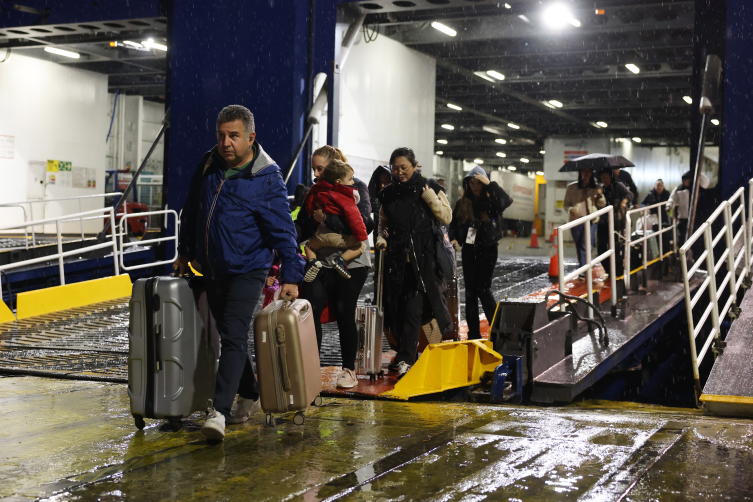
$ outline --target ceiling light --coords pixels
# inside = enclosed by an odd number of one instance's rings
[[[564,105],[560,102],[556,100],[549,100],[549,103],[554,106],[558,108],[562,108],[563,106]]]
[[[632,140],[633,141],[637,143],[640,143],[641,142],[641,138],[639,137],[633,137]]]
[[[435,151],[436,155],[443,155],[444,152],[442,151],[436,151],[436,153]]]
[[[625,67],[630,71],[635,74],[637,74],[641,71],[640,70],[636,65],[632,64],[626,64]]]
[[[501,129],[493,126],[484,125],[483,127],[482,125],[482,129],[487,132],[498,135],[502,135],[503,133]]]
[[[529,159],[525,158],[520,158],[520,161],[524,163],[529,163]]]
[[[438,139],[436,142],[440,144],[446,145],[447,144],[448,144],[447,140],[442,139]]]
[[[501,138],[497,138],[496,140],[495,138],[495,142],[501,144],[506,144],[507,142],[506,140]]]
[[[511,5],[509,3],[505,3],[504,6],[507,9],[511,9]]]
[[[167,51],[167,46],[154,42],[154,40],[150,38],[144,42],[142,42],[143,46],[147,47],[148,48],[157,49],[163,51]]]
[[[530,19],[524,15],[519,15],[518,17],[523,21],[527,23],[530,23]]]
[[[447,107],[452,109],[454,110],[461,111],[462,109],[463,108],[459,106],[451,103],[447,103]]]
[[[505,156],[507,155],[503,152],[498,152],[497,151],[496,156],[503,158],[507,157]]]
[[[602,121],[598,121],[597,123],[596,121],[596,125],[600,126],[598,127],[607,128],[608,126],[608,124],[607,123]]]
[[[598,15],[605,15],[605,9],[595,9],[595,14]]]
[[[496,83],[496,80],[495,80],[487,75],[486,76],[486,72],[480,71],[475,71],[474,74],[479,77],[490,82]]]
[[[449,124],[442,124],[441,127],[448,130],[454,130],[454,126],[453,126]]]
[[[55,54],[67,57],[76,59],[80,58],[80,54],[74,52],[61,49],[54,47],[44,47],[44,51]]]
[[[500,81],[505,79],[505,76],[502,74],[498,72],[493,70],[490,70],[486,72],[488,75]]]
[[[556,4],[549,7],[544,13],[544,20],[547,25],[553,28],[559,28],[563,26],[567,23],[575,27],[580,27],[581,25],[580,21],[573,17],[566,7],[560,4]]]
[[[507,126],[513,129],[520,129],[520,126],[517,125],[512,123],[508,123]]]
[[[477,164],[482,164],[485,162],[481,159],[477,159],[479,158],[475,159],[474,160],[473,162]]]
[[[549,103],[550,102],[543,102],[543,104],[549,108],[555,108],[555,106],[554,105]]]
[[[711,123],[716,126],[718,126],[720,122],[719,121],[718,119],[711,119]]]
[[[544,172],[542,171],[536,171],[536,175],[540,176],[544,176]]]
[[[692,98],[689,96],[683,96],[683,99],[686,103],[691,104],[692,104]]]
[[[513,165],[509,165],[511,166],[507,166],[507,169],[510,171],[516,171],[516,167]]]
[[[127,40],[122,43],[125,45],[132,48],[139,49],[143,48],[142,44],[128,40]]]
[[[433,22],[432,21],[431,26],[437,30],[445,34],[453,37],[456,36],[457,32],[449,27],[441,23],[437,22]]]
[[[545,150],[540,150],[540,154],[543,154],[541,155],[545,154]]]

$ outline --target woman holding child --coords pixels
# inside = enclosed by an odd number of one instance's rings
[[[357,302],[371,266],[369,246],[365,236],[374,229],[367,184],[353,177],[353,170],[340,150],[330,146],[324,146],[314,151],[311,164],[317,182],[310,190],[296,221],[299,242],[309,241],[306,251],[309,262],[301,297],[309,301],[312,305],[319,347],[321,350],[322,334],[320,318],[327,301],[337,320],[341,349],[343,371],[337,378],[337,388],[353,388],[359,383],[354,372],[358,341],[355,316]]]

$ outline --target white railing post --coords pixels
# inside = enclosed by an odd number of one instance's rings
[[[719,337],[720,329],[720,325],[716,284],[715,264],[713,240],[713,232],[710,224],[705,226],[704,235],[704,242],[707,250],[706,257],[707,268],[710,280],[708,287],[709,297],[712,304],[711,317],[712,315],[712,332],[709,336]]]
[[[116,236],[114,212],[114,207],[109,207],[110,226],[111,232],[112,247],[113,251],[114,269],[116,277],[120,274],[118,259],[119,252],[118,251]],[[122,256],[122,245],[121,247],[120,255]]]
[[[32,248],[36,248],[35,229],[34,225],[31,226],[32,236]],[[30,216],[31,221],[34,221],[33,210],[33,204],[29,202],[29,206]]]
[[[616,253],[614,231],[614,209],[608,213],[609,246],[610,251],[611,249],[610,262],[610,279],[612,316],[616,315],[617,298],[616,275]]]
[[[565,279],[564,256],[564,230],[560,228],[557,233],[558,247],[558,257],[559,289],[561,293],[565,294]],[[577,254],[577,246],[576,248],[576,256]],[[559,298],[563,300],[565,298]]]
[[[587,267],[586,271],[587,293],[587,299],[589,303],[593,303],[592,271],[591,244],[591,220],[587,219],[584,224],[585,224],[586,250],[586,260]],[[592,310],[589,306],[587,310],[589,319],[592,319],[594,314]]]
[[[85,239],[84,231],[83,216],[79,218],[80,223],[80,227],[81,239],[83,242]],[[83,212],[82,211],[81,203],[81,199],[78,199],[79,213]]]
[[[725,240],[727,247],[727,265],[728,273],[730,276],[729,285],[729,289],[732,301],[732,306],[736,306],[736,272],[734,247],[733,243],[734,239],[733,236],[731,203],[727,202],[724,212],[725,230]]]
[[[694,334],[695,330],[692,306],[693,305],[691,295],[689,284],[689,280],[687,262],[686,250],[683,246],[680,250],[683,279],[684,293],[686,304],[686,315],[688,327],[692,365],[693,372],[696,390],[700,393],[700,378],[698,366],[697,351]],[[703,226],[708,225],[704,221]]]
[[[60,285],[65,285],[64,262],[62,240],[60,224],[60,220],[56,220],[57,243],[58,253],[58,259],[59,273]]]
[[[642,242],[643,255],[642,260],[644,283],[644,287],[647,279],[646,275],[647,273],[647,254],[648,246],[646,237],[648,236],[648,230],[650,210],[644,209],[642,213],[643,229],[642,236],[644,239]]]
[[[661,208],[657,208],[658,231],[657,233],[658,239],[659,257],[661,262],[663,262],[663,254],[664,256],[663,247],[663,241],[662,222],[663,218],[662,217],[662,213]]]
[[[632,232],[631,215],[630,210],[626,214],[626,220],[625,257],[623,278],[626,294],[630,291],[631,283],[631,236]]]

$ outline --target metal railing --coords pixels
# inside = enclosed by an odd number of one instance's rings
[[[49,199],[39,199],[7,203],[0,204],[0,208],[11,207],[20,207],[23,211],[25,224],[6,228],[19,228],[23,227],[25,245],[15,248],[6,248],[9,249],[29,249],[29,232],[32,235],[31,244],[32,249],[37,247],[36,231],[35,228],[40,224],[32,224],[34,219],[34,204],[46,204],[52,202],[73,201],[77,201],[79,214],[83,211],[81,205],[82,201],[95,198],[120,197],[124,194],[119,192],[70,197],[65,197]],[[80,219],[80,233],[82,242],[85,238],[83,219]],[[61,215],[62,218],[67,215]],[[124,207],[124,211],[128,210]]]
[[[139,213],[125,214],[121,217],[119,224],[120,231],[118,232],[120,249],[120,267],[127,271],[167,264],[171,264],[177,260],[178,255],[179,218],[176,210],[161,210],[157,211]],[[122,237],[127,234],[126,227],[127,218],[134,217],[152,216],[153,215],[163,215],[167,223],[167,216],[172,215],[175,219],[175,234],[170,236],[132,242],[125,242]],[[124,262],[124,252],[127,247],[161,243],[169,241],[174,241],[174,257],[171,259],[143,264],[126,266]]]
[[[654,238],[658,239],[658,247],[659,249],[658,258],[650,261],[652,263],[657,260],[662,262],[665,257],[663,242],[663,234],[667,232],[672,231],[673,236],[672,253],[677,253],[677,223],[673,217],[669,226],[663,227],[661,211],[662,206],[669,208],[669,202],[662,202],[653,205],[637,208],[627,211],[626,215],[625,230],[625,261],[624,284],[626,292],[630,290],[631,274],[641,269],[632,270],[631,265],[631,245],[642,243],[642,268],[645,272],[649,264],[648,255],[648,240]],[[643,220],[643,236],[635,240],[631,240],[632,232],[632,228],[631,215],[641,213],[638,221]],[[657,211],[658,231],[649,233],[650,212],[654,209]]]
[[[557,230],[558,248],[559,284],[560,291],[565,293],[565,286],[566,282],[575,278],[584,272],[586,273],[587,291],[587,298],[589,303],[593,303],[592,268],[597,264],[608,258],[610,262],[610,271],[609,276],[611,288],[611,303],[613,315],[616,310],[617,302],[616,273],[616,258],[614,238],[614,208],[610,205],[586,216],[582,217],[560,226]],[[564,262],[564,231],[579,225],[585,225],[585,245],[586,263],[569,274],[565,275]],[[609,250],[602,254],[592,259],[591,238],[591,221],[599,219],[603,215],[608,215],[609,243]],[[588,317],[593,319],[593,313],[589,306]]]
[[[690,236],[680,249],[684,291],[693,370],[696,391],[701,394],[699,367],[714,342],[721,339],[721,323],[725,316],[736,317],[740,310],[736,307],[737,293],[750,273],[750,239],[749,234],[751,222],[746,219],[744,187],[742,187],[728,200],[723,201],[707,220]],[[696,324],[694,320],[694,308],[702,298],[706,291],[708,295],[708,303]],[[703,237],[704,250],[693,263],[689,258],[691,247]],[[695,341],[703,331],[710,316],[711,318],[711,329],[699,353]],[[695,292],[691,294],[690,281],[698,271],[706,273],[706,277]],[[716,258],[715,247],[724,238],[725,250]],[[719,283],[718,273],[726,264],[726,272]],[[723,223],[720,230],[715,234],[714,227],[719,224],[720,217]],[[737,278],[737,267],[744,261],[742,271]],[[720,311],[719,307],[725,294],[728,295]],[[749,197],[748,204],[749,209],[753,205],[753,201]],[[739,218],[739,230],[733,229]],[[706,268],[705,272],[700,268],[705,263]],[[736,203],[738,209],[732,209]]]
[[[64,252],[62,239],[61,224],[68,221],[96,219],[101,221],[103,215],[109,219],[114,228],[115,220],[114,207],[107,207],[59,217],[32,221],[0,227],[0,232],[20,228],[27,228],[34,225],[55,224],[57,236],[57,253],[36,258],[15,262],[0,266],[1,271],[47,262],[57,259],[59,272],[60,285],[65,285],[64,259],[69,256],[78,255],[85,252],[112,247],[115,276],[120,274],[118,259],[117,236],[113,232],[110,242],[98,243]]]

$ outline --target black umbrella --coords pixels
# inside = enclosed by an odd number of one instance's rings
[[[577,158],[567,162],[560,168],[559,172],[566,172],[579,171],[585,169],[591,169],[595,171],[599,169],[612,169],[626,167],[634,167],[634,164],[622,156],[614,156],[606,154],[594,153]]]

